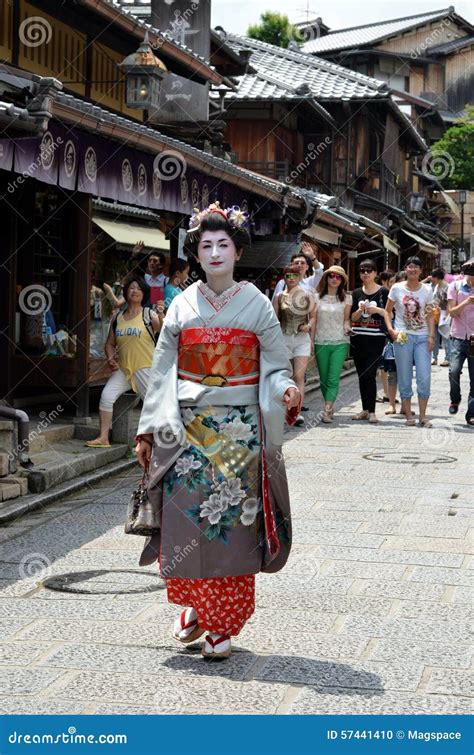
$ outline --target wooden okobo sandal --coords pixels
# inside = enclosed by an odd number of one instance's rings
[[[173,634],[174,639],[175,639],[182,643],[187,644],[199,639],[206,630],[199,627],[197,618],[190,620],[186,612],[191,612],[193,608],[186,608],[181,613],[175,622]],[[180,636],[188,630],[192,630],[182,636]]]
[[[231,640],[230,636],[224,635],[217,635],[215,640],[209,633],[205,638],[205,641],[200,652],[205,658],[218,659],[224,659],[229,657],[231,653]]]

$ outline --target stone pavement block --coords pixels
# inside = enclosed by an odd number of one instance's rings
[[[381,550],[395,549],[412,550],[442,553],[465,554],[472,554],[474,551],[471,541],[467,539],[443,537],[418,537],[396,536],[387,536]]]
[[[37,644],[27,643],[23,641],[16,641],[18,642],[0,643],[0,662],[1,666],[5,666],[9,665],[16,666],[27,666],[42,654],[48,650],[50,642],[46,642],[42,644]],[[34,639],[39,639],[37,635]]]
[[[451,566],[456,567],[461,565],[464,559],[463,554],[441,553],[436,553],[406,550],[387,550],[367,548],[355,548],[339,546],[322,545],[313,547],[314,557],[364,562],[362,561],[382,563],[409,564],[417,564],[429,566]]]
[[[347,576],[355,578],[372,579],[377,578],[393,580],[401,580],[406,570],[406,565],[402,564],[376,564],[364,562],[336,560],[326,566],[324,576],[339,576],[343,577]]]
[[[12,669],[0,668],[0,688],[4,696],[13,695],[35,694],[47,688],[51,683],[60,678],[64,672],[60,670],[55,670],[42,668],[22,669]]]
[[[342,634],[353,633],[358,637],[403,638],[407,637],[414,641],[437,642],[441,643],[446,642],[466,644],[470,642],[471,627],[468,622],[452,623],[444,621],[407,619],[381,619],[376,617],[349,615],[344,622],[340,630]]]
[[[36,579],[10,580],[1,580],[0,582],[0,597],[19,597],[25,595],[36,587]]]
[[[47,640],[54,641],[76,642],[82,644],[99,644],[105,642],[109,645],[116,645],[153,648],[164,646],[175,650],[179,647],[172,638],[172,628],[177,611],[171,606],[169,612],[151,622],[129,623],[130,622],[82,620],[72,622],[65,620],[39,620],[21,635],[22,640],[37,639],[47,632]]]
[[[469,672],[443,668],[444,669],[433,669],[428,681],[426,691],[429,693],[466,696],[472,698],[474,695],[474,674]]]
[[[256,673],[256,678],[263,681],[278,681],[290,684],[301,684],[328,687],[363,689],[386,689],[410,691],[415,691],[421,679],[423,666],[410,663],[399,662],[396,666],[392,664],[369,662],[336,663],[302,657],[290,657],[278,655],[270,657]]]
[[[303,585],[305,590],[308,594],[332,592],[345,593],[350,587],[352,583],[353,579],[332,579],[325,576],[315,576],[310,580],[302,580],[302,575],[298,577],[284,570],[273,575],[257,575],[256,588],[257,595],[264,592],[272,592],[274,593],[292,591],[300,591]]]
[[[392,600],[375,597],[362,597],[358,595],[313,594],[309,595],[302,593],[291,592],[293,593],[262,593],[258,600],[258,608],[269,609],[282,612],[300,610],[307,612],[357,613],[384,616],[390,611]]]
[[[251,616],[246,625],[254,634],[267,629],[277,633],[286,633],[293,635],[304,629],[308,624],[308,616],[307,612],[298,611],[284,612],[272,612],[270,617],[267,611],[258,611]],[[330,632],[338,613],[331,613],[311,611],[311,626],[316,628],[320,632]]]
[[[418,601],[402,600],[398,607],[396,615],[402,618],[424,618],[438,620],[442,619],[453,622],[462,621],[468,621],[474,619],[473,612],[474,606],[470,606],[439,605],[424,601]]]
[[[6,618],[0,618],[0,641],[3,641],[11,639],[15,633],[24,627],[28,626],[32,621],[32,619],[25,619],[20,616],[13,618],[9,616]],[[38,637],[34,635],[33,639],[38,639]]]
[[[360,595],[366,595],[373,596],[380,595],[387,599],[422,600],[440,601],[443,596],[445,587],[439,585],[421,584],[405,581],[390,581],[372,580],[364,579],[360,587]]]
[[[295,715],[299,714],[326,715],[408,715],[413,714],[430,715],[447,715],[462,714],[467,715],[472,712],[472,702],[469,698],[451,697],[435,695],[413,695],[402,692],[395,692],[371,693],[360,690],[349,693],[347,689],[334,689],[330,690],[309,688],[302,690],[292,704],[288,714]]]
[[[347,546],[361,548],[379,548],[385,542],[385,537],[369,534],[340,533],[332,531],[327,531],[311,529],[307,536],[310,535],[311,541],[315,544],[323,544]]]
[[[23,698],[15,696],[11,698],[7,698],[0,700],[0,715],[74,715],[82,713],[87,703],[86,701],[65,701],[53,699],[41,699]]]
[[[61,600],[34,601],[29,599],[17,598],[18,599],[1,598],[0,603],[0,617],[21,617],[25,624],[34,619],[49,617],[56,618],[85,619],[85,618],[127,620],[136,616],[143,610],[144,606],[132,602],[128,604],[124,601],[102,604],[100,600],[93,601],[89,600],[79,600],[72,598]],[[153,605],[153,602],[147,601],[147,606]]]
[[[303,542],[308,535],[313,535],[313,527],[316,532],[324,528],[326,532],[333,531],[341,533],[345,533],[356,532],[362,523],[360,519],[356,521],[352,519],[341,518],[337,519],[319,515],[310,514],[303,519],[297,519],[293,524],[293,535],[297,542]]]
[[[252,631],[252,627],[247,626],[233,643],[233,647],[260,655],[265,655],[269,654],[299,656],[310,658],[341,660],[349,662],[353,659],[360,658],[368,643],[368,638],[364,639],[356,638],[350,635],[343,636],[324,633],[316,620],[311,620],[311,627],[302,626],[300,631],[295,633],[276,631],[270,626],[260,628],[256,631]]]
[[[152,671],[160,676],[173,674],[183,676],[194,674],[206,674],[243,679],[257,658],[249,653],[234,653],[225,664],[206,664],[206,671],[199,661],[205,662],[200,653],[200,645],[196,644],[193,648],[185,649],[178,645],[176,650],[164,648],[153,648],[121,647],[113,645],[77,644],[62,646],[41,661],[40,665],[49,668],[92,670],[107,672],[119,672],[126,668],[129,673],[144,673]]]
[[[251,681],[243,682],[221,678],[217,686],[215,674],[208,676],[209,667],[222,668],[223,664],[210,664],[199,658],[204,666],[203,676],[180,677],[178,685],[170,676],[158,676],[154,674],[107,673],[101,674],[87,671],[68,683],[61,691],[61,697],[73,700],[98,701],[93,714],[122,713],[126,715],[130,706],[135,709],[129,711],[154,714],[211,713],[274,713],[279,705],[285,690],[284,686]]]
[[[415,568],[409,577],[410,581],[422,583],[437,583],[447,585],[473,586],[473,578],[468,571],[452,568],[429,568],[420,566]]]
[[[22,494],[20,485],[16,483],[4,483],[0,478],[0,501],[5,501],[17,498]]]
[[[453,594],[453,604],[468,604],[472,607],[474,603],[474,588],[464,587],[456,587]]]
[[[400,522],[396,523],[388,518],[385,521],[380,515],[372,521],[364,523],[364,532],[377,534],[396,535],[402,536],[409,531],[411,537],[448,538],[464,538],[468,531],[468,521],[460,521],[455,517],[449,517],[447,514],[443,516],[434,516],[431,513],[425,517],[419,517],[415,519],[410,516],[403,518]]]
[[[427,642],[414,642],[409,639],[398,640],[394,636],[388,640],[381,640],[370,655],[370,661],[380,661],[397,663],[401,657],[409,657],[413,663],[420,663],[430,666],[441,666],[449,668],[469,668],[473,652],[472,648],[467,645]]]

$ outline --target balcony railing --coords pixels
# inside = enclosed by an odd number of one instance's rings
[[[325,191],[320,177],[302,163],[296,165],[287,160],[270,162],[262,161],[247,161],[239,162],[238,165],[261,175],[286,183],[290,186],[296,186],[317,191]]]

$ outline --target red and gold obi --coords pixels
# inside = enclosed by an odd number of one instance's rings
[[[178,377],[183,380],[188,380],[216,387],[227,386],[256,385],[259,380],[259,342],[257,337],[252,331],[230,328],[191,328],[181,331],[179,344],[178,363]]]

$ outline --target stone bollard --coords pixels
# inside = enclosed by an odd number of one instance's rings
[[[133,411],[139,400],[139,396],[133,392],[128,392],[119,397],[116,401],[113,409],[112,442],[126,444],[133,447],[135,444],[136,427],[133,418]]]

